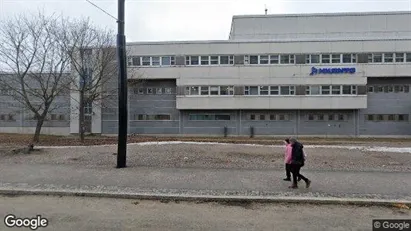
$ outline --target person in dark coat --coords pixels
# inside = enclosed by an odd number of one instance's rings
[[[301,174],[300,171],[301,167],[304,166],[305,158],[303,148],[304,146],[294,138],[291,138],[290,141],[292,148],[291,166],[291,170],[293,177],[293,182],[291,186],[288,188],[298,188],[298,178],[300,178],[305,181],[306,185],[306,189],[310,187],[311,181]]]

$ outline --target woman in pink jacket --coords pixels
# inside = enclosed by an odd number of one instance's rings
[[[288,138],[284,140],[285,146],[285,154],[284,158],[286,173],[286,178],[282,180],[287,181],[291,181],[291,169],[292,151],[292,147],[289,139]]]

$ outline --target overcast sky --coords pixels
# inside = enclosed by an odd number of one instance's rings
[[[223,40],[228,39],[232,15],[257,14],[264,14],[264,7],[267,6],[269,14],[337,12],[380,11],[411,11],[411,0],[302,0],[200,0],[126,0],[126,31],[127,41],[155,41],[178,40]],[[45,9],[46,14],[56,12],[66,16],[79,17],[90,17],[93,22],[99,25],[109,27],[116,30],[116,21],[93,6],[85,0],[0,0],[0,20],[15,14]],[[111,14],[117,17],[117,0],[90,0]]]

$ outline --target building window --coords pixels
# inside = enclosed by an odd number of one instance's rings
[[[232,56],[220,56],[220,64],[225,65],[230,64],[234,64],[234,57]]]
[[[256,118],[255,114],[251,114],[250,116],[250,120],[256,120]]]
[[[234,87],[232,86],[220,86],[220,95],[234,95]]]
[[[153,88],[147,88],[147,94],[153,94]]]
[[[343,114],[339,114],[338,117],[339,122],[340,121],[344,121],[345,119],[345,115]]]
[[[253,55],[251,56],[250,57],[250,64],[258,64],[258,55]]]
[[[226,114],[216,114],[215,116],[215,120],[231,120],[231,116]]]
[[[343,55],[342,59],[343,63],[356,63],[356,54],[343,54]]]
[[[51,120],[55,121],[55,119],[56,121],[58,117],[57,114],[51,114]]]
[[[389,116],[388,114],[388,121],[394,121],[395,119],[395,115],[390,114]]]
[[[138,94],[144,94],[145,91],[144,88],[138,88]]]
[[[156,94],[162,94],[162,88],[156,88]]]
[[[392,53],[385,53],[384,56],[384,62],[387,63],[392,63],[394,60],[394,54]]]
[[[332,86],[332,93],[330,94],[335,95],[340,95],[341,93],[341,86]]]
[[[372,86],[368,86],[368,92],[370,93],[374,92],[374,87]]]
[[[63,121],[65,121],[65,116],[62,114],[60,114],[58,118],[58,120]]]
[[[377,116],[376,120],[379,121],[383,121],[383,115],[379,115],[381,114],[377,115]]]
[[[260,87],[259,91],[260,90],[259,94],[262,95],[269,95],[269,87],[267,86],[260,86],[259,89]]]
[[[314,115],[313,114],[309,114],[308,116],[308,120],[311,121],[315,120],[314,119]]]
[[[259,115],[259,120],[265,120],[265,116],[266,115],[263,114]]]
[[[187,87],[186,90],[186,94],[193,95],[199,95],[199,87],[195,86],[191,87]]]
[[[382,61],[382,54],[380,53],[376,53],[378,54],[372,54],[372,62],[375,63],[381,63]]]
[[[342,94],[344,95],[348,95],[352,94],[351,87],[351,86],[344,85],[342,88]]]
[[[217,86],[211,86],[210,89],[210,95],[219,95],[219,87]]]
[[[189,65],[199,65],[199,56],[188,56],[188,60],[187,57],[186,58],[186,64]],[[188,64],[187,62],[188,61]]]
[[[275,121],[276,119],[276,115],[272,114],[271,114],[269,118],[271,119],[269,120]]]
[[[279,86],[270,86],[270,95],[279,95]]]
[[[260,64],[269,64],[269,56],[267,55],[261,55],[260,58]]]
[[[295,93],[295,87],[293,86],[280,86],[280,94],[283,95],[294,95]]]
[[[172,94],[172,89],[170,88],[166,88],[164,89],[166,94]]]
[[[391,93],[395,90],[394,89],[392,85],[389,85],[387,90],[388,90],[389,93]]]
[[[395,62],[402,63],[405,61],[404,56],[406,54],[402,53],[395,53]]]
[[[285,121],[289,120],[289,119],[288,115],[284,114],[280,114],[279,116],[279,120],[281,121]]]
[[[321,57],[321,63],[330,63],[331,61],[331,55],[329,54],[322,54]]]
[[[411,53],[406,53],[406,62],[411,62]]]
[[[312,55],[307,55],[306,62],[307,63],[313,64],[320,63],[320,55],[316,54],[310,54]]]
[[[207,86],[201,86],[200,89],[201,89],[200,92],[201,95],[209,95],[209,87]]]
[[[160,66],[160,57],[151,57],[152,61],[152,66]]]
[[[332,63],[341,63],[341,55],[339,54],[333,54],[332,57]]]
[[[150,121],[161,120],[171,120],[171,116],[167,114],[156,114],[152,115],[142,114],[137,114],[139,115],[135,115],[135,119],[138,120]]]
[[[377,91],[378,93],[382,93],[384,89],[383,90],[383,86],[377,86]]]
[[[142,58],[142,65],[145,66],[150,66],[151,64],[151,57],[145,56],[143,57]]]
[[[218,65],[219,63],[219,56],[210,56],[210,65]]]
[[[200,61],[201,65],[210,65],[210,59],[209,58],[211,57],[207,56],[201,56],[201,63]]]
[[[323,114],[319,114],[318,116],[317,114],[317,119],[320,121],[324,121],[324,115]]]
[[[306,90],[306,93],[308,93],[308,95],[320,95],[320,86],[308,86]]]
[[[283,64],[294,64],[295,62],[295,55],[280,55],[280,63]]]
[[[279,62],[279,55],[270,55],[270,64],[278,64]]]
[[[328,121],[334,121],[334,114],[328,114],[328,119],[327,117]]]
[[[173,56],[164,56],[166,57],[161,57],[161,63],[162,61],[161,65],[164,66],[168,66],[175,65],[175,57]]]
[[[256,86],[246,86],[245,89],[245,95],[258,95],[258,87]]]
[[[408,114],[402,114],[398,115],[398,121],[408,121],[409,120],[408,117],[409,117]]]
[[[321,94],[324,95],[329,95],[330,93],[330,86],[321,86]]]

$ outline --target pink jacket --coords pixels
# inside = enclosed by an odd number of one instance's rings
[[[285,163],[287,164],[291,164],[292,156],[292,146],[291,144],[287,144],[285,148]]]

